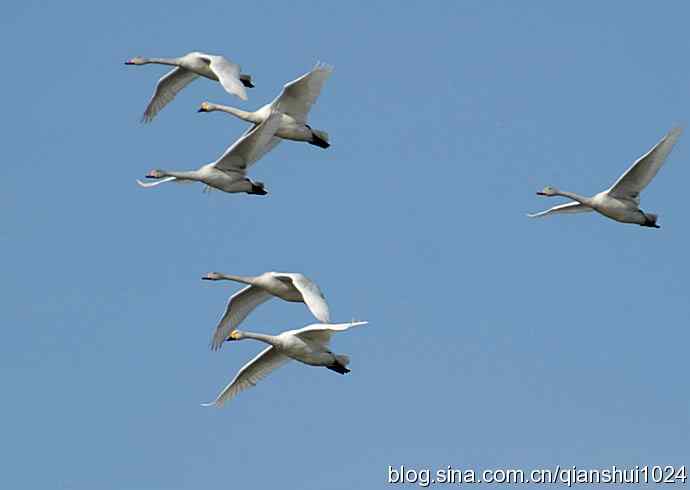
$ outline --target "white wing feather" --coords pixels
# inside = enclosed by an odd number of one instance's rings
[[[278,144],[273,141],[274,135],[278,128],[280,123],[281,114],[273,110],[271,114],[267,119],[244,134],[230,147],[226,151],[217,161],[212,164],[219,169],[228,172],[237,172],[244,174],[248,168],[260,158]]]
[[[333,333],[347,330],[351,328],[367,324],[367,321],[352,322],[336,324],[314,324],[292,331],[291,333],[306,340],[315,341],[327,345]]]
[[[149,188],[157,186],[164,183],[173,181],[178,179],[175,177],[167,177],[165,178],[151,182],[144,182],[138,179],[136,181],[139,186],[145,188]]]
[[[220,407],[239,393],[244,390],[255,385],[261,379],[290,360],[290,358],[282,354],[273,346],[269,346],[254,358],[242,367],[235,377],[221,392],[213,402],[201,404],[204,406],[216,406]]]
[[[173,100],[178,93],[196,78],[199,76],[195,73],[180,67],[176,67],[161,78],[157,84],[153,95],[142,117],[142,122],[151,122],[160,110]]]
[[[283,89],[276,99],[271,104],[274,108],[279,104],[281,111],[297,120],[297,122],[306,123],[308,113],[320,94],[322,87],[333,71],[332,67],[319,63],[311,71],[297,79],[285,84]]]
[[[669,132],[666,136],[650,150],[636,161],[614,184],[607,192],[612,196],[627,199],[632,199],[639,202],[639,194],[650,182],[655,176],[665,161],[683,131],[682,127],[676,127]]]
[[[209,56],[210,62],[210,68],[218,78],[219,81],[225,90],[229,93],[237,96],[243,100],[247,100],[247,97],[245,89],[239,78],[240,72],[240,66],[227,60],[221,56]]]
[[[231,333],[255,308],[273,297],[272,295],[263,289],[251,285],[244,288],[231,296],[227,303],[225,311],[214,332],[211,343],[211,350],[218,350],[222,345]]]
[[[324,295],[317,284],[302,274],[278,273],[274,275],[279,278],[282,277],[290,279],[295,288],[299,291],[302,296],[305,303],[315,318],[324,323],[330,323],[330,311]]]
[[[569,203],[561,204],[544,211],[532,214],[527,214],[528,217],[532,218],[541,217],[554,214],[573,214],[577,213],[590,212],[594,210],[587,206],[585,206],[577,202],[571,202]]]

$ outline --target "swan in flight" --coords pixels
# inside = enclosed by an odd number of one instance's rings
[[[214,332],[211,343],[212,350],[218,350],[236,328],[255,308],[273,297],[278,297],[286,301],[305,303],[315,318],[324,323],[330,323],[330,314],[328,305],[323,294],[317,284],[302,274],[293,273],[268,272],[252,277],[222,274],[217,272],[205,274],[201,279],[214,281],[223,280],[228,280],[247,284],[247,286],[231,296],[227,304],[226,309]]]
[[[366,320],[348,323],[334,324],[314,324],[299,329],[282,332],[278,336],[234,330],[230,335],[229,340],[255,339],[269,344],[269,346],[241,368],[235,377],[221,392],[213,402],[203,404],[203,406],[221,406],[242,391],[254,385],[261,379],[291,359],[313,366],[322,366],[341,374],[345,374],[351,372],[347,367],[350,361],[347,355],[335,354],[329,350],[329,343],[333,333],[347,330],[353,327],[367,324]]]
[[[219,81],[225,90],[243,100],[247,100],[246,92],[244,87],[254,87],[251,81],[251,76],[246,74],[240,74],[240,66],[221,56],[207,54],[199,52],[192,52],[178,58],[150,58],[136,57],[124,63],[128,65],[162,64],[175,67],[158,81],[153,95],[142,117],[142,122],[150,122],[162,108],[172,101],[177,94],[198,76],[202,76],[215,81]]]
[[[265,121],[249,130],[243,135],[216,161],[191,171],[180,171],[152,170],[145,177],[153,179],[161,179],[154,182],[147,183],[137,180],[138,185],[146,188],[153,187],[167,182],[176,181],[180,182],[193,181],[203,182],[210,188],[215,188],[230,193],[244,192],[248,194],[267,195],[263,183],[252,181],[246,177],[247,169],[275,146],[280,140],[273,136],[278,127],[281,115],[275,110]]]
[[[198,112],[207,112],[220,111],[228,113],[251,123],[258,124],[265,120],[274,108],[280,105],[283,116],[276,136],[280,138],[297,141],[303,141],[322,148],[329,148],[329,135],[324,131],[313,129],[307,124],[307,117],[309,112],[319,95],[325,82],[332,73],[332,67],[319,63],[311,71],[296,79],[284,85],[283,89],[277,98],[270,103],[253,112],[207,102],[202,103]]]
[[[640,203],[640,193],[650,182],[658,172],[680,136],[683,128],[676,127],[667,134],[650,150],[636,161],[610,188],[591,197],[584,197],[571,192],[561,191],[551,186],[547,186],[536,195],[549,196],[564,196],[574,201],[553,207],[545,211],[527,215],[532,218],[556,214],[576,213],[596,211],[607,217],[620,222],[637,224],[646,227],[661,228],[656,223],[658,218],[656,214],[643,212],[639,207]]]

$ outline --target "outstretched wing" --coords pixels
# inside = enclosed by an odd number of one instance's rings
[[[319,63],[311,71],[297,79],[285,84],[283,89],[279,95],[271,104],[274,107],[280,104],[280,110],[298,121],[302,123],[306,123],[308,113],[320,94],[322,87],[333,71],[332,67]]]
[[[528,217],[532,218],[541,217],[554,214],[573,214],[577,213],[590,212],[594,210],[587,206],[585,206],[577,202],[571,202],[569,203],[561,204],[544,211],[532,214],[527,214]]]
[[[136,181],[139,186],[145,188],[149,188],[154,187],[167,182],[171,182],[177,180],[177,178],[175,177],[166,177],[159,180],[150,182],[145,182],[138,179]]]
[[[201,404],[204,406],[221,406],[242,391],[253,386],[260,380],[276,369],[280,367],[291,359],[290,358],[278,352],[274,346],[269,346],[254,358],[242,367],[235,377],[221,392],[213,402]]]
[[[217,168],[226,172],[236,172],[244,175],[248,167],[254,163],[260,158],[277,145],[278,141],[273,141],[274,135],[278,128],[280,123],[281,114],[277,111],[273,111],[267,119],[244,134],[230,147],[226,151],[217,161],[212,164]]]
[[[305,340],[320,343],[326,346],[329,342],[333,333],[347,330],[351,328],[367,324],[367,321],[361,321],[355,322],[335,324],[314,324],[292,331],[293,334]]]
[[[321,322],[326,323],[330,323],[330,315],[329,308],[324,295],[317,284],[302,274],[284,273],[276,273],[275,277],[279,279],[291,281],[293,285],[301,294],[305,303],[313,315]]]
[[[236,96],[243,100],[248,100],[244,86],[239,78],[240,72],[240,66],[234,63],[233,63],[221,56],[213,56],[209,55],[208,57],[210,61],[210,68],[214,73],[223,87],[227,92]]]
[[[650,182],[660,169],[682,133],[682,127],[676,127],[669,132],[666,136],[650,150],[633,164],[613,185],[608,191],[610,195],[619,198],[636,200],[639,204],[639,194]]]
[[[142,122],[146,123],[151,122],[159,111],[175,98],[177,94],[198,76],[198,75],[181,67],[176,67],[161,78],[157,84],[153,95],[142,117]]]
[[[230,297],[227,304],[226,309],[213,334],[211,345],[211,350],[218,350],[227,339],[231,332],[257,307],[261,304],[272,298],[272,295],[263,289],[250,285],[239,291]]]

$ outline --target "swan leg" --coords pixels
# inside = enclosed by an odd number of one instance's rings
[[[341,364],[337,362],[334,362],[333,364],[325,366],[327,369],[331,370],[340,374],[345,374],[351,372],[351,370]]]
[[[260,182],[251,182],[252,187],[250,191],[247,191],[247,194],[260,195],[264,195],[268,194],[264,184]]]
[[[644,216],[645,222],[640,224],[640,226],[647,227],[660,228],[660,226],[656,223],[657,219],[657,215],[655,214],[648,214],[640,210],[640,213]]]
[[[308,142],[309,144],[325,149],[330,147],[330,144],[322,139],[315,135],[312,135],[312,140]]]

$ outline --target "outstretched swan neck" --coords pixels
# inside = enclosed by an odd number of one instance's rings
[[[160,170],[160,177],[174,177],[180,180],[192,180],[199,181],[200,177],[198,171],[194,170],[190,171],[174,171]]]
[[[218,279],[227,280],[238,282],[246,284],[251,285],[255,283],[255,281],[253,277],[235,275],[227,274],[218,274]]]
[[[260,124],[263,120],[257,116],[254,112],[245,111],[237,108],[228,106],[213,104],[208,104],[209,111],[220,111],[228,113],[248,122],[251,122],[256,124]]]
[[[586,206],[590,207],[592,206],[592,202],[591,198],[582,196],[571,192],[565,191],[558,191],[555,195],[563,196],[578,202]]]
[[[144,58],[140,64],[158,64],[174,66],[179,66],[179,61],[175,58]]]
[[[236,335],[236,338],[243,339],[247,338],[257,340],[274,346],[278,346],[277,337],[272,335],[241,331],[243,332],[239,332],[239,335]]]

